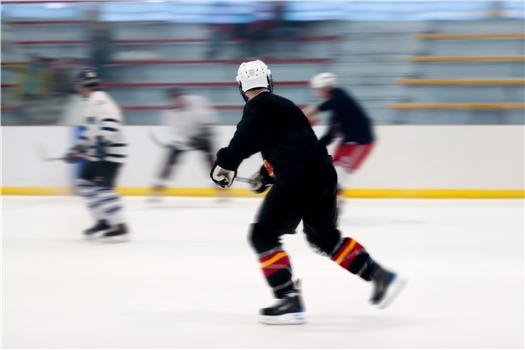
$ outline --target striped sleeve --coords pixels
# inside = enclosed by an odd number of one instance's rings
[[[116,136],[122,126],[121,123],[122,119],[119,111],[117,107],[107,101],[100,101],[98,106],[98,110],[100,117],[100,134],[105,141],[109,141],[111,142],[115,141]]]

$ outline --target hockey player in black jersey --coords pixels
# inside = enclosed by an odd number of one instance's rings
[[[237,80],[241,94],[246,102],[242,119],[237,126],[237,131],[227,147],[220,150],[210,176],[218,186],[224,188],[232,185],[241,161],[260,151],[266,164],[271,164],[274,174],[269,173],[264,165],[252,178],[251,190],[259,194],[271,187],[251,228],[249,239],[258,257],[262,271],[277,300],[275,305],[261,310],[261,322],[268,324],[296,324],[305,323],[304,308],[298,281],[293,281],[289,257],[282,247],[280,239],[282,235],[295,233],[296,228],[302,219],[307,240],[320,253],[328,257],[343,268],[367,281],[372,281],[374,288],[370,302],[385,308],[402,288],[404,282],[398,275],[381,267],[359,243],[352,239],[343,237],[337,227],[337,175],[325,145],[317,139],[306,117],[293,102],[272,93],[273,85],[270,71],[262,61],[257,60],[241,64],[238,71]]]

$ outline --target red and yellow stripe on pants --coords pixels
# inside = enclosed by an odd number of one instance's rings
[[[271,254],[259,259],[265,278],[276,272],[290,265],[290,261],[287,253],[282,250],[275,251]]]
[[[348,238],[343,246],[339,249],[335,255],[331,260],[335,262],[345,269],[347,269],[352,261],[358,256],[360,252],[363,247],[356,241],[350,238]]]

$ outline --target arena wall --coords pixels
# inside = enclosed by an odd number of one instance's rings
[[[378,139],[375,148],[360,170],[350,178],[345,187],[346,197],[379,198],[524,198],[524,130],[522,125],[448,125],[438,126],[416,125],[379,125],[374,128]],[[36,148],[44,149],[49,157],[59,157],[74,141],[76,127],[57,126],[41,127],[3,127],[2,138],[2,195],[39,195],[72,193],[71,188],[78,166],[65,164],[60,161],[41,161]],[[149,132],[154,132],[160,140],[168,140],[167,129],[161,126],[127,126],[125,131],[130,147],[129,160],[122,170],[118,184],[120,192],[125,195],[145,195],[154,178],[164,155],[163,150],[150,139]],[[168,195],[213,196],[216,189],[209,178],[209,169],[202,154],[194,151],[185,154],[175,172]],[[225,146],[235,131],[235,125],[216,126],[216,149]],[[243,163],[239,170],[239,176],[249,176],[261,165],[260,155],[254,155]],[[230,191],[236,196],[251,196],[244,183],[236,183]],[[316,127],[318,135],[322,133],[324,126]]]

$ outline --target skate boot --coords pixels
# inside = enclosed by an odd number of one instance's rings
[[[106,220],[102,219],[97,222],[94,226],[84,231],[84,237],[89,240],[89,239],[93,239],[97,237],[97,233],[110,229],[111,227],[107,222]]]
[[[303,324],[307,322],[304,316],[304,307],[299,287],[299,281],[297,281],[294,289],[286,293],[282,298],[278,299],[275,305],[260,310],[260,322],[269,325],[294,325]]]
[[[398,274],[390,272],[381,267],[379,267],[372,280],[373,284],[373,292],[370,301],[373,305],[378,305],[381,310],[388,307],[401,292],[405,286],[407,282],[404,278],[400,277]]]
[[[127,242],[129,239],[127,226],[124,224],[118,224],[113,226],[112,226],[110,230],[106,231],[102,237],[106,242],[110,243]]]

